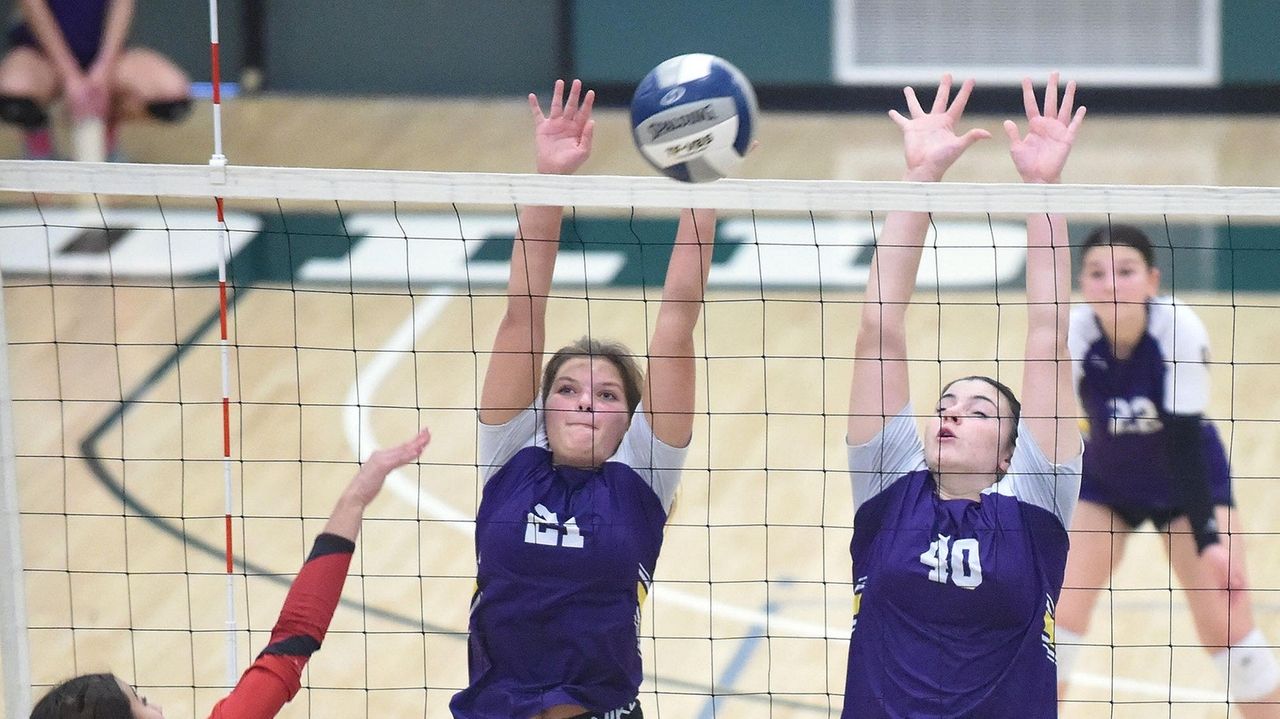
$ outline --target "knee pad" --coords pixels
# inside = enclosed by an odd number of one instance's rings
[[[1083,644],[1083,637],[1072,631],[1057,625],[1054,630],[1055,638],[1055,649],[1058,683],[1062,684],[1069,681],[1075,664]]]
[[[31,98],[0,95],[0,120],[17,125],[28,130],[36,130],[47,126],[49,118],[45,110]]]
[[[1280,687],[1280,667],[1273,649],[1269,647],[1261,630],[1255,629],[1229,650],[1219,652],[1212,657],[1215,664],[1228,682],[1229,695],[1236,701],[1255,701],[1265,698]]]
[[[152,102],[147,104],[147,111],[155,119],[166,122],[176,122],[181,120],[189,114],[191,106],[191,100],[187,98],[177,100]]]

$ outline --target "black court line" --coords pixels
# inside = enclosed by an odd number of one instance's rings
[[[216,309],[180,343],[174,352],[151,371],[141,383],[122,400],[112,412],[85,437],[80,446],[86,462],[99,483],[112,494],[121,500],[127,508],[167,535],[183,544],[220,561],[225,559],[225,549],[188,535],[174,522],[158,517],[155,511],[126,492],[122,481],[110,472],[97,448],[97,444],[106,433],[120,422],[130,406],[173,370],[180,358],[192,348],[199,337],[219,324],[220,313]],[[417,631],[452,634],[451,630],[386,609],[348,600],[342,600],[341,606],[361,610],[371,615]],[[244,575],[264,578],[280,586],[289,587],[294,575],[285,577],[237,556],[233,558],[235,568]],[[241,287],[227,298],[229,311],[243,295],[247,295],[250,289]]]

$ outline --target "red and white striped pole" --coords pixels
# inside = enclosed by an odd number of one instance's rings
[[[214,150],[210,160],[210,165],[217,166],[225,166],[227,161],[222,148],[220,57],[217,15],[217,0],[209,0],[210,15],[211,71],[212,105],[213,113],[213,130]]]
[[[235,612],[235,593],[232,515],[233,505],[230,402],[227,273],[230,248],[229,234],[225,220],[223,197],[215,197],[217,221],[219,228],[218,268],[222,423],[226,592],[226,687],[233,687],[238,676],[237,663],[237,624]],[[220,59],[219,50],[217,0],[209,0],[210,30],[211,72],[214,150],[209,162],[211,168],[224,169],[227,161],[222,149]]]

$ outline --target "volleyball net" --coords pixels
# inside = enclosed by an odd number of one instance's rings
[[[679,207],[721,209],[703,318],[697,330],[698,405],[693,441],[641,626],[645,712],[657,716],[809,717],[839,714],[854,594],[848,550],[853,521],[844,440],[853,346],[878,227],[888,210],[931,211],[933,222],[908,323],[912,390],[919,411],[949,379],[979,373],[1019,385],[1026,309],[1023,288],[1026,213],[1067,213],[1074,245],[1094,226],[1125,221],[1145,228],[1156,245],[1165,291],[1196,310],[1212,338],[1213,418],[1229,451],[1248,552],[1255,620],[1269,638],[1280,638],[1280,519],[1264,508],[1278,487],[1276,445],[1280,287],[1280,190],[1255,188],[988,185],[725,180],[692,186],[655,178],[574,177],[0,161],[0,238],[12,419],[8,568],[16,579],[6,636],[29,639],[29,651],[5,649],[6,697],[89,671],[115,671],[171,710],[203,716],[265,644],[286,589],[342,487],[368,452],[430,426],[434,438],[421,463],[393,475],[365,522],[343,603],[286,717],[448,716],[447,699],[466,683],[466,620],[474,583],[473,520],[482,490],[476,455],[476,409],[504,294],[519,205],[567,206],[548,318],[548,348],[585,336],[617,339],[643,356],[656,312]],[[1228,707],[1228,696],[1198,640],[1158,532],[1137,532],[1099,602],[1063,709],[1066,716],[1168,716],[1170,711]]]

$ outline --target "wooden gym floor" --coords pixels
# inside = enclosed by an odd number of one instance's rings
[[[290,576],[360,454],[429,425],[435,438],[421,466],[398,475],[370,514],[344,604],[287,717],[447,716],[447,698],[465,679],[465,622],[474,569],[468,524],[479,496],[474,473],[474,404],[502,301],[492,295],[333,293],[332,287],[271,285],[241,292],[234,308],[231,388],[237,552],[253,567],[235,579],[241,669],[262,646]],[[34,679],[47,685],[75,672],[111,669],[136,683],[172,717],[203,716],[218,697],[224,672],[220,388],[213,288],[130,280],[111,288],[85,277],[6,277],[5,297],[18,445]],[[809,717],[838,715],[850,611],[848,544],[851,520],[841,435],[859,293],[766,292],[726,289],[713,292],[699,336],[701,416],[644,623],[648,710],[656,717]],[[231,100],[225,109],[226,154],[239,164],[524,172],[532,166],[527,111],[522,97],[481,102],[264,97]],[[1084,653],[1064,717],[1226,717],[1221,685],[1194,639],[1182,594],[1173,591],[1157,534],[1136,536],[1086,639],[1102,646]],[[1280,386],[1278,294],[1251,294],[1226,307],[1220,294],[1195,293],[1182,298],[1198,305],[1214,339],[1216,393],[1212,412],[1229,438],[1249,547],[1253,597],[1259,622],[1273,642],[1280,634],[1280,519],[1272,512],[1280,450],[1272,439],[1280,398],[1262,388]],[[1091,118],[1063,179],[1074,182],[1267,185],[1280,174],[1280,127],[1270,118]],[[896,127],[884,116],[766,114],[759,147],[742,174],[762,178],[896,179],[901,163]],[[924,358],[912,375],[918,409],[925,409],[941,379],[979,371],[1019,377],[1008,347],[1020,347],[1018,295],[997,315],[989,292],[946,291],[941,311],[927,307],[912,313],[913,348]],[[591,331],[642,348],[653,308],[637,290],[592,288],[590,310],[572,293],[551,305],[550,347]],[[205,162],[210,148],[208,109],[181,125],[126,127],[121,146],[134,162]],[[648,174],[630,142],[625,113],[600,111],[595,153],[584,173]],[[958,181],[1014,181],[997,117],[970,117],[997,137],[971,150],[948,177]],[[16,136],[3,132],[0,155],[17,156]]]

